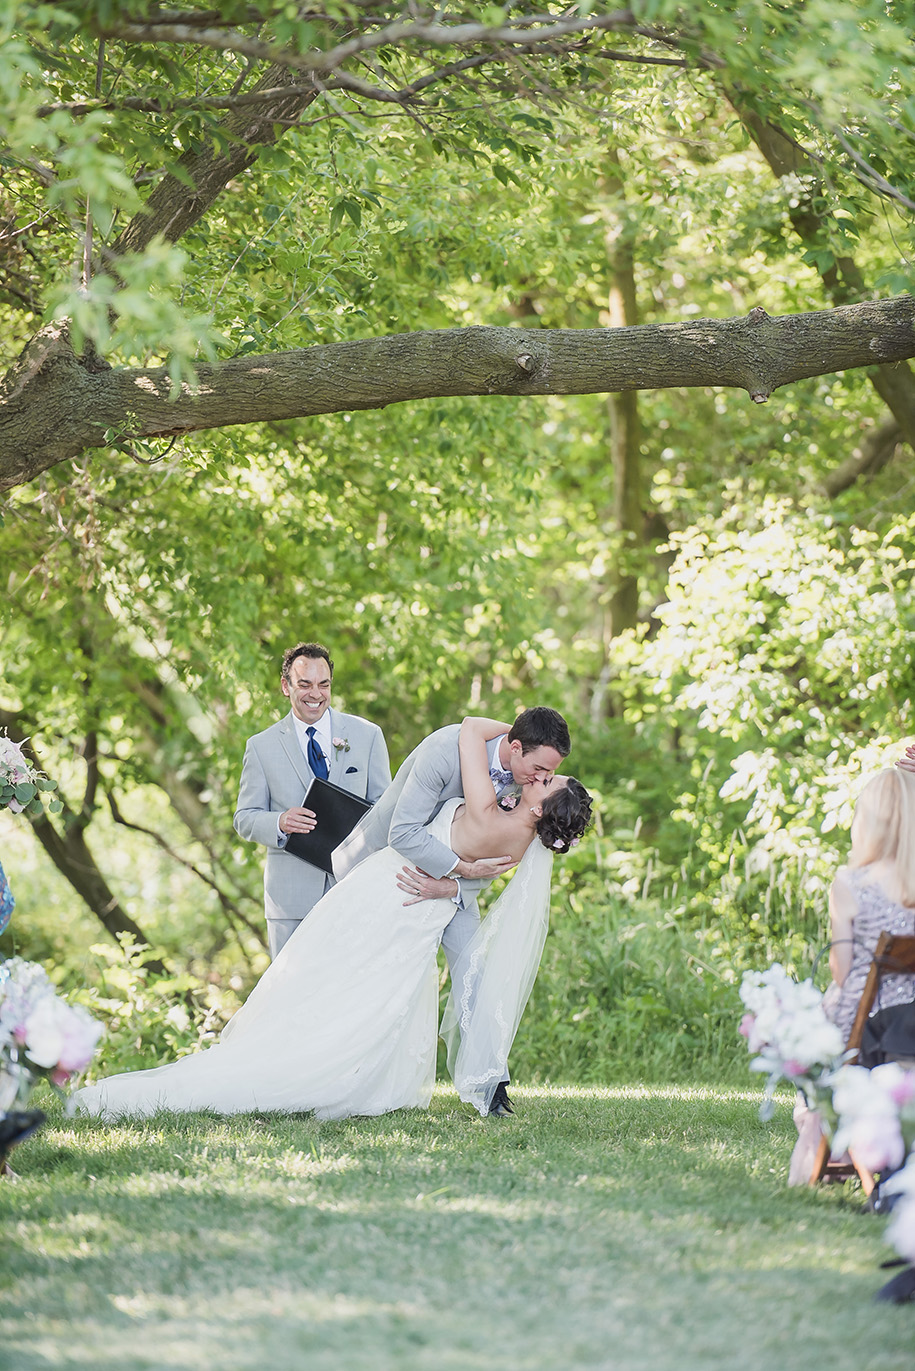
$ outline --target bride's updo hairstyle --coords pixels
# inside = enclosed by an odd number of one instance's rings
[[[538,838],[545,847],[559,854],[566,853],[577,843],[591,822],[593,801],[588,791],[575,777],[569,777],[567,785],[552,792],[543,802],[541,815],[535,827]]]

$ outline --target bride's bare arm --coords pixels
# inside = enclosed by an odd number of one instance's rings
[[[474,821],[483,820],[497,808],[497,801],[491,778],[486,743],[493,738],[504,736],[512,726],[500,721],[481,717],[467,717],[462,721],[459,737],[462,787],[467,812]]]
[[[493,738],[503,736],[510,731],[511,724],[483,717],[467,717],[462,723],[459,737],[462,783],[466,810],[474,821],[485,820],[486,814],[497,810],[496,798],[490,776],[486,742]],[[488,881],[511,870],[518,862],[520,856],[507,853],[498,856],[474,859],[460,858],[447,877],[436,879],[419,869],[404,867],[398,875],[397,884],[410,898],[403,903],[410,904],[424,899],[453,896],[456,889],[455,877],[475,882]]]

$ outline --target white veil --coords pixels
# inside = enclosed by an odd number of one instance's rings
[[[443,1015],[441,1034],[447,1045],[447,1065],[461,1100],[472,1104],[486,1116],[498,1083],[507,1078],[507,1058],[538,971],[549,922],[550,884],[553,855],[536,837],[530,844],[512,878],[452,967],[451,990]]]

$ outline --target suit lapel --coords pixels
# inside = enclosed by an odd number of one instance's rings
[[[279,723],[279,735],[282,746],[296,774],[302,782],[304,795],[313,778],[313,774],[302,753],[291,714]]]
[[[338,784],[343,784],[343,777],[352,761],[352,743],[349,755],[344,748],[338,749],[333,746],[333,739],[338,737],[347,738],[347,727],[344,721],[348,716],[342,714],[337,716],[331,708],[329,712],[331,741],[328,760],[329,771],[328,778]]]

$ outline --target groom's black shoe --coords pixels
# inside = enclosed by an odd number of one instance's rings
[[[514,1108],[507,1094],[507,1080],[498,1084],[489,1107],[488,1115],[501,1117],[514,1114]]]

